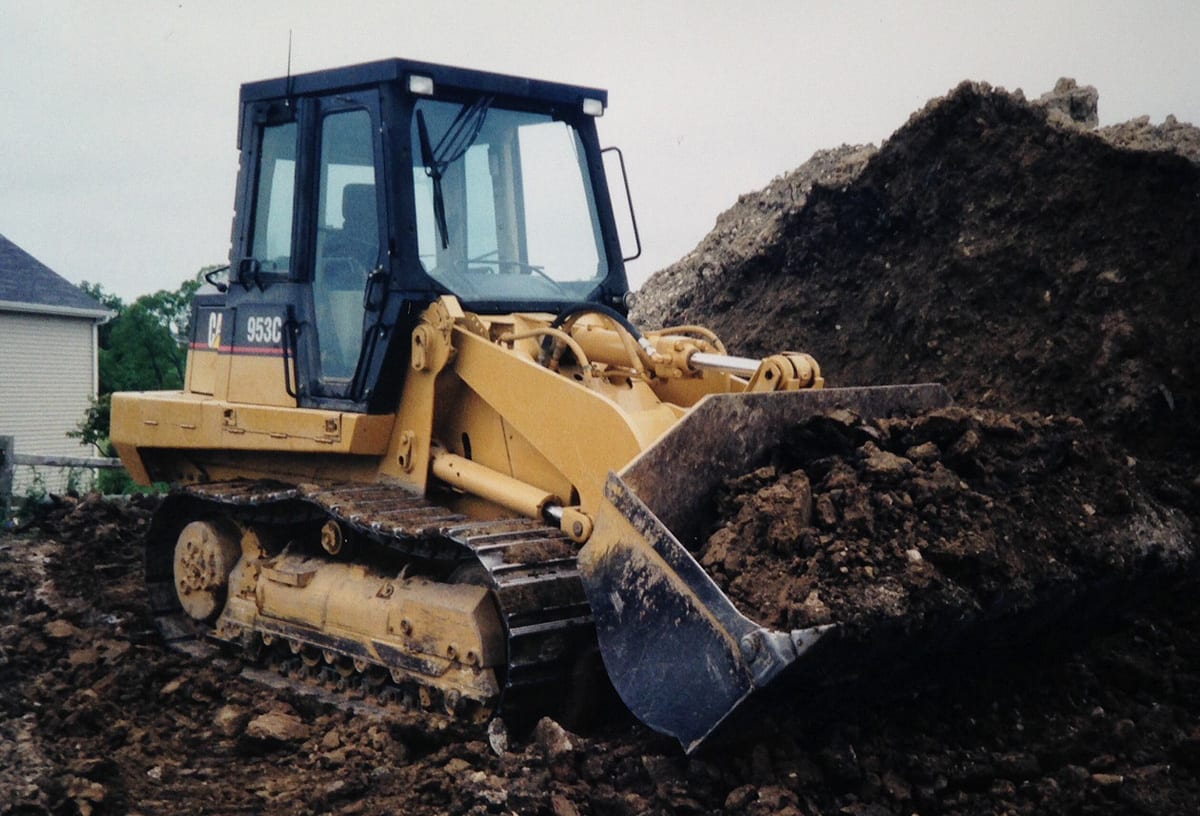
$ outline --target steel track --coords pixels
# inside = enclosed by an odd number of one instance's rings
[[[473,520],[439,506],[398,486],[379,484],[287,485],[261,482],[237,481],[183,487],[166,499],[156,515],[147,540],[146,577],[152,615],[169,646],[203,659],[212,656],[220,644],[211,630],[188,617],[179,606],[173,583],[173,548],[179,530],[190,521],[221,516],[259,528],[279,528],[336,518],[346,531],[371,544],[371,551],[431,563],[479,565],[472,582],[485,583],[493,592],[507,641],[507,660],[500,697],[482,707],[485,717],[494,712],[516,727],[527,727],[543,714],[557,715],[579,702],[570,698],[586,669],[583,659],[595,650],[595,631],[573,555],[512,562],[507,557],[576,547],[560,530],[528,519]],[[402,688],[391,688],[391,697],[409,704],[417,696],[424,707],[439,708],[437,687],[414,678]],[[262,658],[302,685],[337,677],[281,659],[279,652]],[[460,711],[450,704],[445,713],[480,721],[480,707]],[[347,682],[324,682],[345,691]],[[425,689],[411,694],[413,681]],[[328,644],[312,641],[315,650]],[[352,684],[356,691],[367,684]]]

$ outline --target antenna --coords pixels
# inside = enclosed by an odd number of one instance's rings
[[[287,64],[286,75],[286,104],[290,107],[291,103],[292,91],[291,61],[292,51],[292,29],[289,29],[288,36]]]

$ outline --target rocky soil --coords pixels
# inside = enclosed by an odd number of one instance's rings
[[[1190,344],[1196,314],[1200,177],[1195,128],[1172,121],[1094,129],[1095,92],[1066,81],[1039,101],[968,83],[918,112],[884,145],[828,150],[760,193],[743,196],[694,252],[646,284],[638,306],[642,323],[702,322],[717,328],[735,354],[799,347],[816,355],[832,385],[937,380],[948,383],[960,407],[919,417],[870,422],[838,413],[800,425],[763,468],[730,479],[716,500],[719,519],[699,556],[716,579],[761,621],[788,628],[837,620],[868,634],[884,623],[914,630],[927,621],[1100,584],[1119,588],[1101,621],[1057,619],[1054,638],[1018,639],[1000,658],[968,650],[915,683],[885,662],[863,667],[877,682],[775,701],[747,727],[691,756],[616,712],[579,734],[546,719],[530,734],[471,732],[342,708],[249,678],[233,655],[204,664],[163,649],[141,598],[140,539],[155,501],[61,500],[37,527],[0,535],[0,814],[144,813],[675,814],[1178,814],[1200,812],[1200,618],[1187,577],[1200,520],[1196,368]]]
[[[745,614],[774,629],[789,630],[836,623],[867,635],[883,630],[889,638],[968,624],[1060,602],[1062,598],[1094,586],[1127,585],[1129,593],[1146,581],[1162,581],[1193,570],[1195,532],[1184,514],[1154,499],[1139,481],[1133,463],[1116,457],[1077,420],[951,408],[913,417],[866,422],[845,411],[802,423],[775,452],[772,463],[728,482],[718,510],[723,521],[698,554],[701,562]]]
[[[149,504],[119,505],[93,499],[61,505],[38,534],[0,538],[0,813],[284,814],[315,813],[506,814],[728,814],[1095,813],[1190,813],[1200,798],[1200,622],[1191,594],[1165,593],[1100,636],[1044,652],[1032,644],[1009,661],[957,661],[940,683],[885,695],[836,696],[816,710],[803,701],[780,701],[737,741],[718,743],[689,759],[673,744],[622,718],[580,735],[546,719],[529,736],[452,732],[351,712],[243,678],[233,658],[205,665],[161,647],[141,600],[138,534],[145,527]]]

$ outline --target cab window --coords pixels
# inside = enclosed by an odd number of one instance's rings
[[[289,271],[292,239],[293,207],[295,184],[297,127],[294,121],[262,128],[261,135],[251,255],[257,263],[257,267],[261,272],[285,274]]]

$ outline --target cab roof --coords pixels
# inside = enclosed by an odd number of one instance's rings
[[[432,78],[434,85],[473,90],[504,96],[530,98],[562,103],[579,104],[585,98],[597,99],[607,107],[607,91],[599,89],[403,59],[394,58],[384,60],[246,83],[241,86],[241,103],[284,99],[294,96],[325,93],[377,85],[393,81],[407,81],[408,75],[417,75]]]

